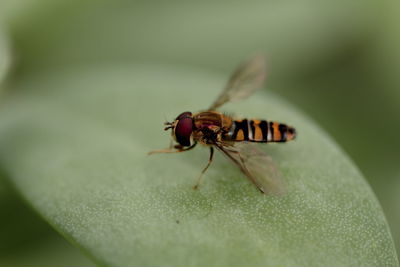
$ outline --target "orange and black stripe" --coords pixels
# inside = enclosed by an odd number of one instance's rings
[[[289,141],[294,139],[296,135],[295,129],[284,124],[276,122],[269,122],[265,120],[255,120],[257,119],[250,120],[245,119],[241,120],[234,120],[231,128],[226,138],[233,141],[267,142],[284,142]]]

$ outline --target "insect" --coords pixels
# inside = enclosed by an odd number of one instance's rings
[[[176,145],[171,144],[167,149],[152,151],[148,154],[185,152],[194,148],[198,143],[209,147],[210,151],[208,163],[201,172],[194,187],[195,189],[199,187],[202,177],[212,162],[215,148],[229,158],[262,193],[275,194],[281,194],[283,190],[279,172],[271,158],[256,146],[257,143],[284,142],[292,140],[297,136],[294,128],[282,123],[258,119],[235,119],[216,110],[226,103],[245,99],[263,85],[266,76],[265,61],[263,57],[257,56],[241,64],[229,79],[227,85],[208,110],[196,113],[188,112],[183,112],[172,122],[166,122],[165,130],[171,130],[172,137],[176,141]]]

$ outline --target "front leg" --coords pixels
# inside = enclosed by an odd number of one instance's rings
[[[184,152],[190,150],[195,147],[197,143],[194,143],[194,144],[186,148],[181,145],[176,145],[173,147],[168,148],[166,149],[156,150],[148,152],[148,156],[149,155],[160,153],[175,153]]]

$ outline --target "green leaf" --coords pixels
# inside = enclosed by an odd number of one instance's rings
[[[7,37],[2,30],[0,26],[0,85],[1,83],[5,77],[10,66],[11,59],[10,54],[9,44],[8,41],[9,41]]]
[[[180,154],[146,156],[149,150],[166,147],[169,142],[169,134],[163,131],[164,116],[171,121],[179,113],[187,110],[196,111],[206,108],[223,87],[226,77],[194,69],[164,65],[131,65],[115,64],[111,66],[97,65],[36,74],[14,83],[14,89],[0,112],[0,165],[4,172],[23,195],[49,222],[69,240],[81,248],[99,263],[110,266],[381,266],[399,266],[388,227],[379,204],[357,168],[336,144],[319,128],[292,106],[273,95],[260,92],[244,103],[226,105],[225,111],[241,116],[271,119],[285,122],[296,127],[299,133],[298,139],[292,143],[261,145],[275,160],[283,174],[288,192],[284,197],[264,196],[224,157],[218,154],[198,191],[192,189],[195,179],[208,160],[207,150],[200,148]]]
[[[257,1],[245,2],[219,1],[184,4],[180,1],[157,2],[119,1],[96,1],[2,0],[0,4],[0,21],[3,17],[11,25],[13,40],[18,57],[17,72],[59,65],[73,65],[77,62],[95,62],[119,59],[162,60],[169,62],[181,62],[227,70],[244,56],[255,51],[264,51],[268,57],[269,65],[274,67],[269,74],[269,83],[288,99],[292,100],[330,133],[353,158],[369,181],[383,206],[396,239],[400,240],[400,221],[396,218],[400,208],[394,200],[399,192],[395,190],[399,168],[397,162],[400,155],[398,133],[400,125],[399,115],[398,34],[398,1],[291,1]],[[371,121],[376,121],[380,127],[371,127]],[[382,140],[391,140],[387,142],[376,142],[376,135]]]
[[[20,198],[15,192],[5,181],[1,176],[0,178],[0,235],[1,239],[0,246],[0,266],[15,267],[52,267],[57,266],[61,267],[80,266],[94,266],[78,249],[73,247],[36,214],[22,202]]]

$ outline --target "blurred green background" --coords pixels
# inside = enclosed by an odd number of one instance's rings
[[[9,68],[5,84],[11,84],[34,72],[69,66],[96,64],[102,62],[160,62],[199,67],[226,74],[243,59],[256,52],[265,54],[268,60],[269,75],[266,89],[276,92],[303,110],[331,135],[353,159],[368,180],[383,207],[399,252],[400,244],[400,176],[400,141],[397,134],[400,129],[400,2],[388,0],[358,0],[236,1],[116,1],[87,0],[83,1],[9,0],[0,2],[0,19],[4,34],[0,38],[0,79]],[[28,266],[26,262],[37,262],[36,266],[52,266],[51,260],[57,260],[56,254],[65,257],[67,266],[90,265],[89,261],[60,237],[28,208],[5,182],[0,185],[0,198],[2,233],[5,239],[0,257],[0,266],[5,260],[8,266]],[[39,251],[46,255],[50,250],[54,258],[42,257]],[[38,253],[27,248],[30,244]]]

